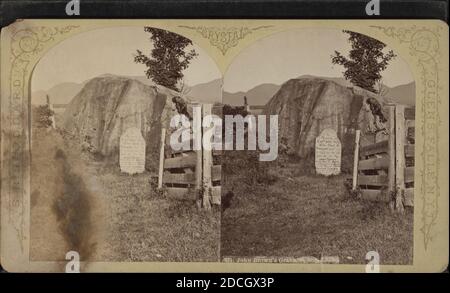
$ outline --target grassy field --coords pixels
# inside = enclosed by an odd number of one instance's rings
[[[109,201],[111,232],[109,241],[114,247],[114,260],[119,261],[217,261],[219,257],[219,249],[220,215],[218,210],[211,212],[199,211],[194,203],[190,201],[185,202],[164,198],[152,191],[149,181],[150,174],[146,173],[132,176],[121,174],[116,168],[99,169],[97,179],[101,182]]]
[[[405,215],[393,214],[385,204],[363,201],[352,198],[343,184],[348,175],[326,177],[315,175],[312,161],[283,160],[274,164],[249,164],[248,158],[235,152],[223,161],[223,193],[233,190],[234,196],[229,205],[222,213],[216,208],[212,212],[198,211],[194,203],[168,199],[155,192],[150,181],[153,174],[147,172],[132,176],[121,173],[117,163],[107,159],[99,160],[81,151],[79,144],[55,130],[38,130],[32,136],[30,257],[34,260],[64,260],[65,253],[70,250],[82,251],[81,257],[99,261],[214,261],[227,256],[252,257],[257,256],[306,257],[338,256],[340,263],[365,263],[365,256],[368,251],[379,251],[381,264],[412,264],[413,246],[413,212],[407,209]],[[348,166],[343,170],[349,172]]]
[[[222,214],[221,227],[221,257],[233,256],[242,257],[264,256],[291,257],[300,257],[311,256],[319,259],[323,256],[339,256],[339,263],[366,263],[365,256],[368,251],[377,251],[380,255],[380,263],[385,264],[411,264],[413,253],[413,212],[408,209],[404,215],[392,213],[386,204],[363,201],[352,198],[343,184],[348,175],[325,177],[312,174],[304,170],[311,170],[311,163],[298,162],[286,163],[281,166],[273,164],[268,169],[268,177],[274,182],[266,185],[263,181],[250,184],[246,178],[247,169],[239,168],[225,175],[224,190],[233,190],[234,197],[229,208]]]
[[[105,159],[97,160],[88,153],[82,152],[78,143],[63,135],[58,130],[35,130],[33,138],[31,168],[31,258],[35,260],[64,260],[65,253],[70,250],[79,251],[82,259],[101,261],[215,261],[219,260],[220,224],[220,211],[216,209],[210,212],[198,211],[194,202],[184,202],[166,198],[156,192],[150,183],[152,175],[148,172],[135,175],[128,175],[120,172],[118,164]]]

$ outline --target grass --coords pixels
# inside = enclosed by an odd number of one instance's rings
[[[83,253],[82,258],[99,261],[219,261],[220,225],[220,212],[217,208],[210,212],[198,211],[195,202],[186,202],[165,198],[155,191],[150,182],[153,174],[146,172],[134,175],[120,173],[118,162],[112,162],[107,158],[99,159],[81,151],[80,144],[55,130],[35,130],[33,137],[31,172],[31,195],[32,206],[31,213],[30,242],[31,258],[35,260],[64,260],[65,253],[70,250],[77,250],[81,247],[89,247],[89,252]],[[54,158],[56,153],[64,154],[64,160]],[[78,206],[88,206],[90,209],[76,210]],[[65,207],[55,214],[55,206]],[[83,198],[83,205],[76,203]],[[79,197],[81,190],[83,191],[83,197]]]
[[[366,263],[365,256],[368,251],[377,251],[380,255],[380,263],[385,264],[411,264],[413,253],[413,212],[408,209],[403,216],[392,212],[385,204],[354,199],[349,194],[344,184],[347,175],[327,177],[310,174],[311,163],[299,161],[292,163],[286,163],[280,166],[274,164],[269,166],[269,174],[278,178],[273,184],[248,184],[244,179],[246,170],[242,167],[232,174],[225,174],[224,192],[232,188],[235,196],[231,205],[222,215],[221,226],[221,257],[233,256],[240,257],[268,256],[285,257],[299,257],[312,256],[319,259],[323,256],[338,256],[340,263]]]
[[[101,261],[217,261],[221,257],[233,256],[246,257],[262,256],[303,257],[339,256],[340,263],[366,263],[365,256],[368,251],[379,251],[381,264],[411,264],[413,253],[413,212],[408,209],[404,215],[392,213],[386,205],[353,199],[343,185],[347,175],[328,177],[314,175],[312,162],[285,158],[276,164],[254,164],[250,167],[238,152],[233,152],[234,158],[224,160],[223,193],[232,190],[235,195],[231,202],[231,206],[222,213],[222,219],[217,209],[211,212],[198,211],[194,203],[167,199],[155,192],[150,182],[151,172],[131,176],[121,173],[116,163],[97,161],[82,153],[75,142],[62,138],[55,130],[34,132],[33,140],[31,172],[31,203],[30,252],[32,260],[63,260],[66,251],[72,250],[51,207],[65,194],[69,181],[62,175],[63,165],[54,158],[59,149],[64,151],[70,171],[70,175],[74,174],[86,188],[87,201],[90,205],[89,213],[83,215],[92,225],[92,236],[78,229],[75,239],[86,239],[95,244],[95,251],[90,254],[92,258]]]
[[[105,188],[105,192],[110,199],[109,205],[112,212],[110,219],[112,235],[110,241],[115,244],[114,260],[122,261],[217,261],[219,257],[218,249],[220,226],[220,219],[218,211],[209,212],[199,211],[191,201],[180,201],[164,198],[154,192],[149,182],[150,174],[146,173],[132,176],[121,174],[115,169],[108,169],[107,171],[103,170],[99,178]]]

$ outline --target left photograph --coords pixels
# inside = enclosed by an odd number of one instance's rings
[[[200,185],[202,173],[197,169],[205,166],[205,156],[195,151],[174,151],[170,146],[171,135],[179,124],[172,118],[180,113],[192,120],[193,106],[208,112],[221,102],[222,76],[214,61],[198,46],[186,37],[159,28],[130,26],[98,29],[78,34],[61,42],[49,50],[34,68],[31,79],[30,132],[31,158],[30,177],[30,261],[64,261],[68,251],[78,251],[81,261],[120,262],[217,262],[219,258],[220,228],[220,190],[215,189],[219,196],[219,202],[205,195],[205,187]]]

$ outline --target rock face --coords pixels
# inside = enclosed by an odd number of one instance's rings
[[[89,81],[77,95],[71,101],[63,115],[63,128],[78,139],[84,148],[88,148],[92,152],[118,161],[120,137],[128,128],[134,127],[140,129],[146,143],[146,165],[148,169],[157,165],[157,154],[162,125],[168,125],[172,111],[171,92],[166,89],[161,90],[154,86],[146,85],[135,79],[108,75],[95,78]]]
[[[380,99],[374,94],[359,88],[352,88],[341,85],[333,81],[319,78],[300,78],[290,80],[283,84],[280,89],[267,104],[264,111],[265,114],[279,114],[279,135],[281,142],[287,146],[289,152],[304,158],[314,154],[315,139],[325,129],[329,128],[335,130],[342,144],[343,152],[349,151],[353,146],[354,129],[366,130],[372,113],[364,106],[366,98],[373,97]]]

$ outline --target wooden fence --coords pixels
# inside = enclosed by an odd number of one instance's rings
[[[166,130],[162,129],[161,139],[160,160],[158,180],[158,187],[165,191],[168,197],[182,199],[190,199],[198,201],[204,209],[208,209],[214,204],[220,204],[221,194],[221,165],[215,163],[214,157],[220,155],[220,153],[203,147],[203,133],[212,127],[202,127],[202,117],[212,114],[212,104],[194,104],[190,107],[199,107],[201,110],[201,115],[194,115],[193,119],[197,119],[196,123],[191,123],[199,128],[192,132],[198,136],[190,139],[191,150],[174,150],[169,146],[170,138],[166,136]],[[200,142],[201,148],[197,150],[193,149],[195,139]]]
[[[355,160],[353,176],[353,189],[358,191],[362,198],[365,199],[389,202],[398,210],[403,210],[403,206],[413,206],[414,190],[414,131],[415,107],[408,108],[402,105],[389,105],[388,139],[371,144],[359,147],[359,131],[356,136],[355,155]]]

